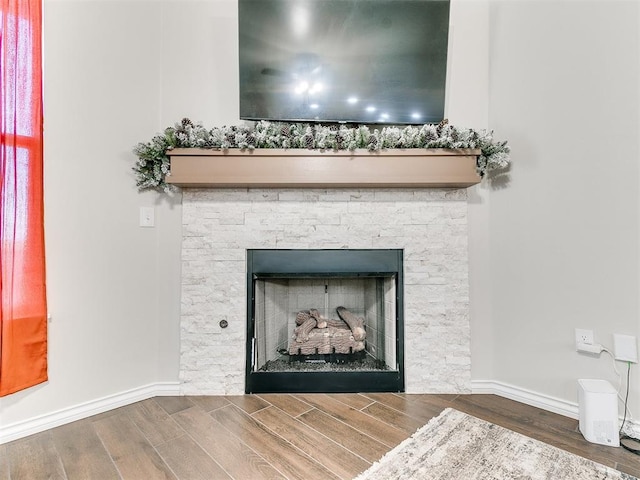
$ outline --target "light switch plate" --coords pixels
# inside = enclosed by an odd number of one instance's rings
[[[613,334],[614,346],[614,355],[616,360],[635,363],[638,363],[637,340],[635,336],[618,334]]]
[[[154,207],[140,207],[140,216],[139,223],[140,227],[154,227],[155,222]]]

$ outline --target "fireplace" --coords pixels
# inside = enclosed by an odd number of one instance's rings
[[[403,251],[398,249],[253,249],[247,251],[247,298],[246,393],[404,391],[403,276]]]
[[[394,307],[402,316],[402,324],[396,326],[397,342],[403,342],[395,360],[385,344],[384,363],[390,366],[378,375],[397,371],[401,384],[391,388],[409,393],[464,393],[470,391],[471,365],[469,311],[467,212],[466,190],[457,188],[184,188],[183,193],[182,276],[180,381],[183,393],[193,395],[237,395],[254,390],[255,384],[247,389],[247,364],[260,378],[261,368],[278,349],[286,348],[286,343],[263,345],[264,356],[255,361],[247,346],[255,336],[255,324],[248,325],[248,292],[280,288],[280,283],[302,288],[317,280],[321,298],[289,305],[286,315],[290,324],[283,335],[290,337],[298,311],[316,309],[326,318],[340,319],[336,307],[345,307],[357,317],[367,317],[360,306],[339,297],[327,301],[328,307],[324,308],[324,289],[352,289],[351,281],[366,281],[364,296],[402,280],[401,302]],[[314,275],[287,275],[271,266],[251,273],[248,251],[277,251],[402,251],[402,266],[377,268],[383,275],[369,276],[373,269],[369,267],[347,272],[337,268],[342,277],[329,278],[324,274],[331,273],[323,258]],[[368,330],[367,343],[379,348],[373,341]],[[315,262],[295,262],[307,266]],[[396,278],[387,273],[398,271]],[[392,330],[385,327],[384,336]]]

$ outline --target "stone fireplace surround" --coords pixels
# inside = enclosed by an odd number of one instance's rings
[[[183,394],[235,395],[244,393],[246,308],[246,249],[389,249],[404,249],[405,384],[407,393],[469,393],[471,385],[466,188],[184,188],[183,193],[182,294],[180,379]],[[221,328],[220,320],[228,321],[228,328]]]

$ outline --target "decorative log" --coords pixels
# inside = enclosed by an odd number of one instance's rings
[[[294,332],[296,333],[296,342],[301,343],[308,341],[309,337],[309,332],[315,328],[317,322],[315,318],[310,318],[301,325],[295,328]]]
[[[311,318],[310,313],[307,311],[301,311],[297,313],[295,322],[297,325],[301,325],[310,318]]]
[[[326,321],[328,327],[332,327],[340,329],[350,329],[349,325],[341,319],[327,319]]]
[[[326,319],[322,317],[318,310],[316,309],[310,309],[309,313],[310,313],[311,317],[315,318],[317,322],[316,327],[316,328],[323,329],[327,327]]]
[[[323,317],[319,314],[318,310],[314,309],[309,310],[311,311],[301,311],[296,314],[295,324],[301,325],[311,318],[315,318],[317,323],[316,324],[316,328],[322,329],[327,328],[327,319]]]
[[[355,343],[354,339],[352,334],[346,330],[340,330],[336,329],[339,333],[333,336],[331,340],[331,346],[334,350],[335,353],[339,353],[343,354],[352,353]]]
[[[351,329],[355,341],[363,341],[366,337],[366,332],[364,328],[364,319],[360,317],[355,316],[352,312],[343,307],[337,307],[337,312],[340,317],[348,324]]]
[[[289,351],[290,355],[302,355],[325,354],[331,353],[331,338],[327,329],[312,329],[309,334],[308,341],[301,343],[292,342],[289,347]]]
[[[364,328],[364,319],[356,316],[344,307],[338,307],[337,311],[341,319],[329,319],[322,317],[317,309],[297,312],[296,321],[297,326],[294,330],[292,341],[289,346],[289,354],[294,355],[333,354],[350,354],[364,350],[366,332]]]
[[[346,328],[328,327],[324,329],[313,328],[309,333],[307,342],[300,342],[292,341],[289,346],[289,355],[295,355],[332,354],[332,353],[345,354],[350,354],[364,350],[365,346],[365,341],[355,341],[351,331],[345,323]],[[297,338],[294,333],[293,341]]]

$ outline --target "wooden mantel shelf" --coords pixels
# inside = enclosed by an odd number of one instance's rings
[[[167,178],[167,183],[183,187],[208,188],[250,187],[267,188],[310,187],[387,187],[467,187],[481,182],[476,170],[476,159],[481,151],[466,149],[453,150],[445,149],[392,149],[374,152],[364,149],[352,151],[324,151],[297,149],[212,150],[208,149],[184,148],[170,150],[171,173]]]

